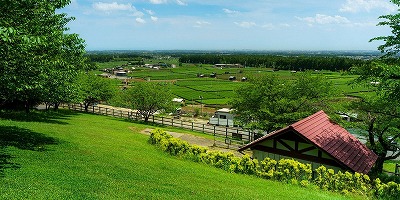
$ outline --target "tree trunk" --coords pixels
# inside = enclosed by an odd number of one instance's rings
[[[58,110],[60,103],[54,103],[54,111]]]
[[[380,153],[382,154],[378,154],[378,157],[373,168],[372,169],[370,173],[371,175],[371,177],[377,177],[377,175],[381,174],[383,171],[383,165],[385,160],[386,154]]]
[[[30,106],[29,101],[25,101],[25,112],[28,113],[30,112]]]
[[[88,112],[88,108],[90,103],[84,103],[84,106],[85,112]]]

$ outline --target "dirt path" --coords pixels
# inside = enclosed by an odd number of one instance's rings
[[[238,148],[233,148],[232,144],[230,149],[229,147],[228,149],[226,144],[221,144],[220,140],[219,142],[218,140],[215,144],[213,139],[209,139],[201,137],[183,133],[173,132],[167,131],[167,133],[173,136],[173,137],[181,139],[188,142],[189,144],[193,144],[201,146],[206,147],[211,150],[221,151],[226,152],[231,152],[235,154],[237,156],[244,156],[236,150]],[[153,129],[147,128],[139,132],[146,135],[150,135],[150,134]]]

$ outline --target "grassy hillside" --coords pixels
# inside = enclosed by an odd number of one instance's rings
[[[25,114],[11,114],[0,113],[0,199],[349,199],[341,195],[264,180],[249,176],[233,174],[201,164],[175,158],[170,156],[147,143],[148,136],[139,133],[142,129],[151,127],[147,125],[131,123],[118,119],[93,115],[64,111],[57,113],[47,113],[41,112],[31,113],[29,117],[21,117]]]

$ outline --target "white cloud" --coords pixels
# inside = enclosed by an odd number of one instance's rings
[[[151,15],[151,20],[155,22],[158,21],[158,17],[152,16]]]
[[[194,26],[193,27],[199,28],[212,24],[210,22],[204,21],[196,21]]]
[[[109,3],[98,2],[93,4],[92,3],[92,7],[96,10],[105,12],[120,11],[132,11],[136,10],[132,5],[128,3],[129,4],[118,4],[117,2]]]
[[[306,18],[295,17],[298,19],[306,22],[310,25],[317,24],[348,24],[351,22],[345,17],[343,17],[338,15],[332,16],[321,14],[316,14],[316,16],[314,17],[304,17]]]
[[[154,15],[155,13],[155,12],[151,10],[143,9],[144,11],[150,15]]]
[[[145,24],[147,22],[142,18],[138,17],[137,19],[136,17],[136,22],[141,24]]]
[[[339,11],[344,12],[353,12],[353,13],[362,11],[366,11],[368,12],[374,9],[383,9],[390,12],[393,12],[397,10],[397,7],[393,4],[386,0],[346,0],[346,3],[342,5]]]
[[[223,9],[224,13],[229,14],[238,14],[241,12],[234,10],[232,10],[225,8]]]
[[[260,27],[270,30],[271,30],[275,29],[275,25],[274,25],[270,23],[269,24],[265,24]]]
[[[256,26],[257,26],[257,24],[253,22],[241,21],[243,22],[234,22],[235,24],[241,27],[246,28],[250,28]]]
[[[155,4],[163,4],[167,3],[167,0],[150,0],[150,3]]]
[[[181,0],[176,0],[176,3],[179,5],[184,6],[189,5],[187,3]]]

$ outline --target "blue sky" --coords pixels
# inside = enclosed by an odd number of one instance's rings
[[[398,8],[387,0],[229,0],[86,0],[72,0],[71,4],[59,11],[77,18],[68,24],[70,31],[79,34],[86,42],[88,50],[245,50],[376,50],[380,42],[367,42],[373,37],[390,35],[389,27],[375,26],[379,21],[378,17],[385,14],[396,13]]]

